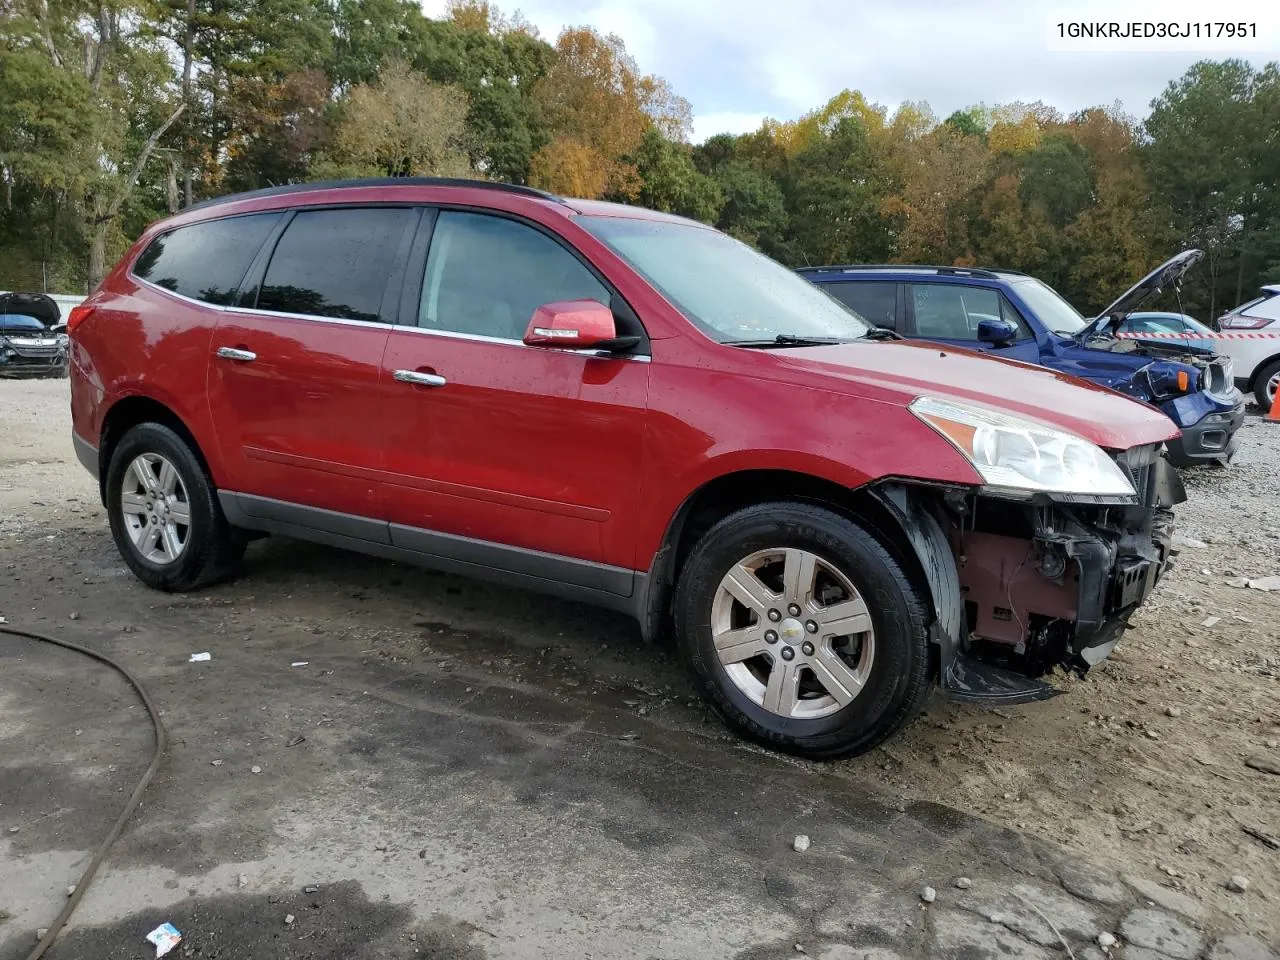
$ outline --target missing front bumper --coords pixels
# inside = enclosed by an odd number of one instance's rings
[[[1154,446],[1118,456],[1139,493],[1138,502],[1125,504],[1035,503],[1000,500],[970,490],[945,492],[895,483],[882,485],[875,493],[906,533],[927,583],[935,614],[931,636],[939,651],[939,682],[952,699],[1008,703],[1044,699],[1056,691],[1036,678],[1058,667],[1083,673],[1111,654],[1135,610],[1150,594],[1171,562],[1172,506],[1186,498],[1178,474]]]

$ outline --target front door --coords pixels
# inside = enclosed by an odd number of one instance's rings
[[[509,568],[627,595],[630,591],[649,365],[646,356],[612,357],[523,345],[521,338],[537,306],[568,299],[597,299],[625,318],[630,315],[602,280],[559,240],[527,223],[494,215],[445,210],[436,218],[419,284],[409,281],[408,316],[391,332],[382,369],[388,401],[382,417],[390,438],[386,454],[385,504],[394,544],[483,565]]]
[[[250,308],[230,308],[222,315],[214,335],[208,387],[210,407],[232,490],[261,498],[370,518],[378,517],[377,471],[382,465],[382,443],[374,427],[378,423],[381,362],[398,299],[399,281],[418,212],[407,208],[343,208],[299,212],[291,219],[270,255]]]
[[[912,283],[907,285],[908,324],[911,336],[980,351],[1031,363],[1039,362],[1039,349],[1030,328],[999,290],[991,287],[954,283]],[[1002,344],[987,343],[978,339],[978,324],[985,319],[1003,321],[1017,329],[1012,342]]]

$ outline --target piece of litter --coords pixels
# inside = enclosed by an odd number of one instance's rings
[[[287,914],[284,919],[284,923],[287,925],[292,925],[295,920],[295,916],[291,914]]]
[[[288,747],[292,747],[300,744],[305,741],[305,737],[297,736],[289,741],[287,745]]]
[[[318,892],[318,886],[313,885],[309,885],[304,887],[304,894],[313,894]]]
[[[48,928],[38,928],[36,932],[36,937],[37,943],[44,940],[48,933]]]
[[[262,767],[255,765],[251,767],[250,773],[255,774],[260,774],[262,771]]]
[[[66,893],[69,898],[74,895],[77,888],[73,883],[66,888]]]
[[[217,767],[223,765],[224,761],[221,759],[216,759],[211,761],[211,765]]]
[[[164,956],[181,942],[181,933],[170,923],[166,922],[146,935],[146,940],[156,946],[156,958]]]
[[[211,660],[211,654],[207,652],[203,652],[199,653],[193,653],[190,657],[188,662],[203,662]]]
[[[1217,616],[1209,616],[1202,622],[1201,626],[1207,628],[1212,627],[1221,622],[1221,618]]]
[[[291,666],[295,668],[302,667],[309,665],[309,661],[295,661],[291,663]]]
[[[802,853],[808,850],[810,846],[810,838],[806,835],[797,835],[793,842],[793,847],[796,852]]]
[[[638,739],[638,734],[632,733],[626,733],[619,736],[618,739],[624,741],[633,741]]]

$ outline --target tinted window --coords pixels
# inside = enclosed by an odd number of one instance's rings
[[[821,285],[823,289],[852,309],[866,320],[876,326],[897,330],[896,315],[897,284],[892,282],[838,282]]]
[[[1010,305],[1005,304],[999,291],[990,288],[952,284],[913,284],[908,287],[915,320],[915,334],[920,337],[978,341],[978,325],[981,320],[1003,320],[1019,327],[1018,337],[1028,336],[1025,325]]]
[[[254,256],[282,215],[271,213],[215,220],[180,228],[156,238],[139,257],[133,268],[134,275],[179,294],[214,304],[230,304]]]
[[[299,212],[287,227],[273,253],[256,304],[262,310],[374,322],[380,320],[380,308],[401,239],[416,215],[410,209],[350,209]]]
[[[509,339],[522,339],[535,310],[545,304],[562,300],[591,299],[609,306],[610,292],[573,254],[547,235],[527,225],[500,217],[451,211],[440,213],[434,230],[426,266],[418,322],[421,327]]]

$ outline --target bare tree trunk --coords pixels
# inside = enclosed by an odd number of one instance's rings
[[[168,212],[172,214],[178,211],[180,204],[180,198],[177,177],[177,168],[178,160],[171,156],[167,159],[166,168],[167,166],[166,191]]]
[[[96,289],[106,274],[106,241],[111,219],[96,217],[91,229],[88,271],[88,285],[90,290]],[[96,197],[93,205],[96,212],[100,205]]]
[[[188,108],[186,121],[184,125],[183,154],[185,206],[191,206],[194,201],[194,139],[191,128],[194,112],[191,108],[193,58],[194,54],[195,14],[196,9],[195,0],[187,0],[187,13],[183,45],[183,62],[182,95],[183,104]]]
[[[100,194],[93,194],[90,205],[92,215],[90,226],[91,238],[89,268],[89,286],[95,289],[106,273],[106,240],[109,227],[134,189],[144,167],[154,150],[160,138],[185,110],[185,104],[180,104],[160,127],[153,131],[144,145],[128,176],[119,186],[112,199],[108,201]]]

